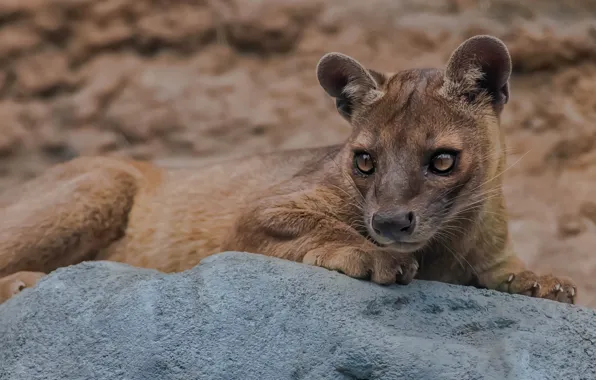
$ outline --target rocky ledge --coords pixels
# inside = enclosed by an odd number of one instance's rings
[[[596,311],[549,301],[433,282],[415,281],[409,285],[384,287],[318,268],[253,254],[226,252],[208,258],[200,265],[183,273],[169,274],[107,262],[89,262],[58,270],[40,282],[36,288],[27,290],[0,306],[0,379],[68,379],[370,379],[596,379]]]

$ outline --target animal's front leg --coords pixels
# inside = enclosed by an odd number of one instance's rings
[[[304,256],[302,261],[307,264],[318,266],[343,273],[351,277],[367,279],[379,284],[390,284],[394,283],[407,284],[411,282],[418,270],[418,264],[412,254],[403,254],[361,244],[350,245],[335,243],[328,243],[307,252]]]
[[[274,207],[261,209],[257,208],[240,219],[233,232],[222,246],[222,250],[233,250],[264,254],[322,267],[343,273],[354,278],[367,279],[380,284],[389,284],[396,283],[407,284],[412,281],[418,270],[418,264],[414,255],[388,250],[373,244],[351,227],[341,221],[315,211],[285,207]]]
[[[515,256],[509,256],[508,258],[481,273],[479,277],[479,285],[487,288],[514,294],[520,294],[528,296],[553,300],[565,303],[574,304],[577,296],[577,286],[569,279],[550,275],[539,275],[527,269],[520,259]]]

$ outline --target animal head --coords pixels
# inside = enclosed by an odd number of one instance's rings
[[[435,237],[444,236],[449,233],[449,226],[479,213],[490,197],[499,194],[501,183],[498,175],[505,161],[503,137],[500,130],[500,115],[509,98],[509,80],[511,72],[511,58],[505,44],[495,37],[482,35],[465,40],[451,55],[444,69],[413,69],[385,74],[366,68],[351,57],[338,53],[329,53],[322,57],[317,66],[318,80],[325,91],[335,99],[338,113],[352,124],[353,131],[342,151],[342,162],[351,182],[362,195],[364,222],[371,237],[380,245],[389,245],[403,252],[419,250]]]

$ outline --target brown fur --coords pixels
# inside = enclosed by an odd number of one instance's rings
[[[510,249],[500,176],[505,168],[505,146],[499,126],[500,114],[509,97],[510,56],[501,41],[490,36],[478,36],[463,43],[451,57],[445,69],[411,69],[389,75],[366,69],[352,58],[335,52],[322,57],[316,71],[323,90],[336,99],[339,113],[353,125],[353,133],[344,144],[322,148],[286,151],[222,162],[199,169],[161,168],[149,163],[111,158],[79,158],[52,168],[38,178],[6,193],[0,226],[0,278],[0,297],[5,299],[36,282],[39,276],[62,266],[95,259],[110,260],[171,272],[191,268],[209,255],[226,250],[238,250],[274,256],[336,270],[357,278],[369,278],[378,284],[407,283],[416,278],[476,286],[574,303],[577,289],[569,280],[530,273]],[[455,167],[448,175],[438,175],[431,165],[434,155],[443,150],[457,155]],[[365,152],[376,170],[366,175],[358,171],[354,156]]]

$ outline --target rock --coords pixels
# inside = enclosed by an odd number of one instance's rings
[[[0,0],[0,117],[0,146],[0,191],[69,157],[102,153],[149,159],[224,157],[230,152],[239,155],[340,143],[352,132],[316,79],[315,68],[320,57],[331,50],[349,54],[371,68],[389,72],[414,67],[442,67],[453,50],[467,37],[477,33],[488,33],[503,39],[511,53],[514,67],[510,100],[501,116],[508,149],[517,147],[501,177],[507,187],[532,191],[517,191],[505,199],[515,224],[525,226],[512,236],[514,247],[526,262],[554,270],[559,259],[546,252],[562,243],[569,258],[563,269],[570,269],[582,295],[582,304],[596,307],[592,267],[596,267],[596,258],[588,241],[592,224],[585,221],[586,233],[576,221],[559,230],[554,210],[581,208],[585,190],[596,186],[596,132],[596,48],[596,1],[568,1],[456,0],[442,1],[410,0],[374,0],[374,5],[358,0],[192,0],[166,1],[142,0]],[[545,248],[526,251],[529,241]]]
[[[596,224],[596,203],[587,201],[581,204],[580,212],[583,216],[587,218],[595,224]]]
[[[191,270],[173,275],[112,262],[90,262],[57,270],[32,289],[28,289],[0,306],[0,358],[0,376],[3,380],[22,379],[243,379],[522,379],[596,379],[596,311],[549,301],[433,282],[415,281],[407,286],[381,286],[320,268],[253,254],[227,252],[210,257]]]
[[[299,1],[287,0],[274,2],[258,0],[249,2],[241,1],[235,1],[229,2],[229,9],[220,6],[218,10],[225,26],[227,42],[234,46],[241,51],[256,52],[263,54],[280,53],[289,52],[298,43],[301,33],[308,22],[313,20],[314,16],[319,8],[319,0]]]
[[[0,57],[4,57],[11,56],[33,48],[42,41],[32,28],[27,28],[20,25],[11,25],[4,28],[0,28]]]
[[[102,130],[90,127],[84,127],[76,130],[70,131],[68,138],[68,146],[78,153],[82,152],[94,154],[105,154],[105,153],[116,149],[121,143],[121,136],[119,136],[114,132],[107,130]]]
[[[16,81],[19,88],[19,92],[23,95],[28,95],[37,94],[52,90],[60,87],[69,85],[71,81],[69,75],[68,63],[65,56],[58,53],[41,53],[37,55],[24,58],[17,63],[15,71]]]
[[[19,119],[19,113],[20,107],[18,103],[7,101],[9,102],[0,102],[0,157],[4,157],[10,155],[20,148],[27,136],[27,132]]]
[[[176,6],[169,5],[163,9],[159,9],[158,7],[148,14],[144,15],[138,22],[138,32],[141,37],[141,43],[149,45],[156,45],[163,44],[167,46],[185,45],[186,49],[194,50],[214,37],[215,33],[214,17],[213,13],[210,9],[202,8],[194,4],[187,4],[181,3]]]

